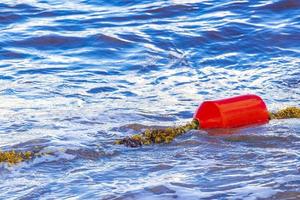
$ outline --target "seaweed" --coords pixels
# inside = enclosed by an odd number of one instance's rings
[[[164,128],[160,129],[147,129],[143,132],[132,136],[128,136],[122,139],[117,139],[114,143],[114,144],[123,145],[130,147],[139,147],[145,145],[160,144],[165,143],[163,144],[167,144],[171,142],[177,137],[193,129],[197,129],[201,128],[197,120],[193,119],[191,122],[181,126]],[[269,115],[270,119],[281,119],[296,118],[300,118],[300,108],[296,107],[288,107],[275,112],[269,112]]]
[[[270,119],[281,119],[296,118],[300,118],[300,108],[296,107],[292,106],[294,107],[287,107],[276,112],[271,112],[269,113]]]
[[[137,134],[120,139],[115,140],[114,144],[120,145],[124,145],[130,147],[139,147],[145,145],[162,144],[166,144],[170,143],[177,137],[191,130],[200,128],[199,122],[195,119],[184,125],[177,126],[173,127],[162,128],[150,129],[146,129],[143,133]],[[40,154],[35,152],[28,151],[22,152],[13,150],[9,151],[0,151],[0,164],[5,162],[11,165],[30,160],[31,159],[37,156],[46,155],[47,153]],[[274,119],[300,118],[300,108],[296,107],[288,107],[275,112],[269,112],[269,116],[271,120]]]
[[[0,163],[5,162],[6,162],[11,165],[19,163],[23,161],[25,161],[31,159],[33,157],[33,153],[29,151],[21,152],[17,152],[13,150],[11,151],[0,152]]]
[[[145,145],[158,144],[163,144],[161,143],[167,144],[171,142],[177,137],[191,130],[199,128],[199,124],[197,120],[193,119],[191,122],[184,125],[179,126],[175,127],[170,127],[162,129],[147,129],[143,132],[129,137],[130,136],[124,137],[126,138],[116,140],[114,143],[120,145],[124,145],[130,147],[137,147]]]

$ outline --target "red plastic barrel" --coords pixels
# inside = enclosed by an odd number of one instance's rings
[[[198,109],[194,115],[194,119],[197,119],[200,125],[199,128],[231,128],[249,125],[254,124],[261,124],[269,122],[269,116],[266,105],[260,97],[256,95],[242,95],[234,97],[223,99],[222,100],[206,101],[199,105]]]

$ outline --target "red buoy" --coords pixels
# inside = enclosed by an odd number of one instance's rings
[[[198,109],[194,115],[194,119],[198,120],[199,124],[199,128],[204,128],[202,129],[211,128],[231,128],[249,125],[254,124],[261,124],[269,122],[269,116],[266,105],[260,97],[256,95],[242,95],[234,97],[223,99],[222,100],[206,101],[199,105]]]

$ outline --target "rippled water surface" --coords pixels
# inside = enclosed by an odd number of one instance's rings
[[[300,120],[275,120],[265,125],[230,131],[235,133],[227,136],[220,134],[230,130],[217,130],[218,134],[210,134],[202,130],[189,132],[167,145],[157,145],[140,148],[129,148],[112,144],[114,139],[137,133],[145,126],[170,126],[189,122],[199,103],[206,99],[214,99],[249,93],[259,94],[265,101],[271,111],[290,105],[300,106],[300,0],[219,0],[164,0],[158,1],[136,0],[84,0],[63,1],[31,0],[16,1],[2,0],[0,6],[0,146],[2,150],[30,150],[48,154],[14,166],[0,165],[0,199],[201,199],[300,199]]]

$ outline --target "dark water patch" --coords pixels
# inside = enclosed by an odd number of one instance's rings
[[[92,73],[93,74],[97,75],[112,76],[110,75],[114,76],[121,75],[121,72],[116,70],[96,70],[90,71],[92,70],[87,70],[87,71]]]
[[[29,48],[33,48],[43,50],[49,50],[66,49],[70,49],[74,48],[83,47],[86,43],[85,39],[80,37],[71,36],[53,35],[55,34],[51,35],[48,35],[35,37],[31,37],[26,39],[12,42],[13,46],[19,46]]]
[[[277,80],[276,83],[280,86],[285,86],[289,88],[299,88],[300,86],[300,79],[298,78],[300,75],[297,78],[296,76],[294,77],[282,80]]]
[[[291,146],[290,147],[297,143],[297,141],[300,141],[300,140],[298,137],[290,136],[274,136],[256,135],[238,135],[234,136],[227,137],[223,140],[230,142],[244,143],[246,145],[253,146],[251,147],[268,148],[281,148],[281,145],[284,144],[288,144]]]
[[[173,166],[164,164],[160,164],[156,166],[151,168],[149,171],[151,172],[155,172],[164,170],[168,170],[173,168]]]
[[[43,18],[56,17],[62,16],[77,15],[81,15],[86,14],[88,13],[83,11],[77,10],[69,10],[71,9],[65,10],[57,10],[57,9],[53,11],[48,11],[48,10],[40,12],[34,15],[33,17]],[[60,21],[58,20],[57,20],[58,22]]]
[[[136,83],[128,80],[127,80],[119,80],[118,83],[124,84],[130,86],[136,85],[134,84]]]
[[[176,86],[188,85],[192,83],[189,81],[185,82],[179,82],[175,83],[175,87]]]
[[[55,68],[46,68],[34,69],[20,70],[15,74],[17,75],[32,74],[51,74],[59,72],[65,71],[68,69],[61,67],[62,68],[57,67]]]
[[[121,100],[122,98],[123,97],[114,96],[111,96],[107,97],[107,99],[116,100]]]
[[[255,32],[255,25],[251,24],[240,23],[234,22],[229,22],[231,23],[227,23],[218,29],[223,38],[227,40],[230,40],[242,38],[246,35],[251,35],[254,30]]]
[[[135,64],[127,65],[121,68],[123,69],[120,70],[124,71],[122,70],[129,71],[135,71],[140,74],[144,74],[149,73],[152,71],[159,71],[160,67],[160,66],[150,63],[145,63],[147,64]]]
[[[264,52],[264,56],[268,56],[266,55],[274,53],[275,55],[279,52],[281,52],[280,48],[298,48],[296,40],[297,41],[299,41],[300,37],[298,31],[296,30],[290,33],[278,32],[276,32],[268,30],[259,30],[255,35],[251,36],[251,40],[253,44],[253,42],[257,45],[251,49],[244,49],[248,46],[251,45],[249,41],[241,43],[238,47],[246,50],[248,50],[244,52],[251,53],[249,52],[258,53]]]
[[[124,91],[120,93],[127,97],[135,97],[138,95],[136,93],[129,91]]]
[[[110,27],[117,27],[121,25],[119,24],[109,22],[109,20],[105,20],[102,18],[96,17],[92,17],[94,18],[87,19],[83,19],[79,22],[82,24],[85,24],[83,25],[90,27],[88,28],[92,28],[103,27],[101,28]],[[77,23],[77,21],[74,22]]]
[[[181,47],[185,49],[194,48],[200,48],[206,44],[208,42],[210,42],[207,39],[200,35],[201,36],[194,36],[184,35],[181,35],[176,37],[176,38],[180,38],[179,40],[175,40],[174,42],[175,46],[183,46]],[[171,46],[172,45],[171,43],[167,43],[165,47]],[[166,43],[167,41],[163,42]]]
[[[263,6],[260,8],[263,9],[270,10],[278,12],[281,11],[281,12],[289,10],[295,10],[300,9],[300,1],[296,0],[279,0]]]
[[[145,190],[157,195],[168,193],[174,193],[177,192],[173,190],[168,188],[169,187],[167,187],[163,185],[159,185],[157,186],[156,186],[145,188]]]
[[[170,77],[166,76],[159,76],[161,77],[157,77],[152,83],[152,84],[156,84],[154,85],[158,84],[162,84]]]
[[[79,119],[81,120],[76,120],[76,123],[78,123],[82,125],[103,125],[104,123],[95,119]]]
[[[175,182],[171,182],[170,184],[178,187],[191,188],[191,189],[196,187],[199,185],[187,183]]]
[[[67,121],[73,121],[77,122],[81,120],[83,118],[77,116],[73,117],[68,117],[62,120]],[[57,119],[55,120],[59,121],[62,119]]]
[[[204,37],[208,39],[206,40],[213,41],[221,41],[225,40],[225,36],[218,30],[208,30],[204,32],[203,33]]]
[[[77,32],[82,31],[85,29],[82,26],[78,25],[69,25],[53,26],[42,25],[38,25],[31,28],[34,30],[42,30],[40,31],[46,30],[54,32],[67,31],[72,31],[74,32],[79,31]]]
[[[31,151],[37,153],[39,152],[46,147],[50,145],[51,145],[51,140],[48,138],[38,138],[40,139],[36,139],[25,141],[26,142],[21,142],[10,147],[8,148],[13,149],[25,151]]]
[[[5,95],[15,95],[16,93],[17,92],[13,89],[9,88],[1,90],[0,89],[0,94]]]
[[[86,30],[83,28],[85,27],[83,27],[79,25],[63,25],[61,26],[57,26],[55,27],[57,31],[68,31],[77,32]],[[47,27],[46,29],[48,29]]]
[[[0,80],[14,80],[14,77],[10,76],[0,75]]]
[[[256,39],[258,39],[260,40],[256,42],[260,42],[261,45],[265,45],[269,47],[270,48],[271,46],[284,47],[297,47],[297,46],[296,42],[300,40],[300,32],[296,30],[291,33],[273,32],[263,32],[259,34],[257,34]]]
[[[9,12],[0,12],[0,25],[8,25],[8,24],[20,22],[20,21],[26,19],[23,16]]]
[[[0,8],[2,8],[3,9],[8,7],[8,5],[3,3],[0,3]]]
[[[95,87],[97,88],[93,88],[87,91],[87,93],[93,94],[102,93],[114,92],[114,91],[118,90],[118,89],[111,87]]]
[[[81,79],[66,79],[68,82],[81,84],[82,83],[97,83],[97,81],[95,80]]]
[[[6,60],[13,59],[23,59],[29,57],[30,55],[18,52],[7,50],[3,50],[5,49],[1,50],[0,51],[0,59],[4,60],[8,59]]]
[[[167,5],[163,7],[161,6],[157,8],[153,8],[148,10],[144,10],[144,12],[151,14],[153,17],[158,18],[167,18],[174,17],[182,15],[187,12],[192,13],[190,12],[198,11],[200,8],[201,7],[196,4],[170,4],[172,5]]]
[[[282,192],[279,192],[271,197],[270,199],[273,200],[273,199],[275,200],[280,199],[291,200],[295,200],[300,199],[300,192],[296,191],[292,191],[288,192],[280,191]]]
[[[132,14],[128,16],[116,16],[104,18],[98,19],[92,19],[92,21],[96,20],[104,22],[113,22],[111,21],[118,23],[122,23],[121,25],[131,26],[135,26],[142,23],[142,21],[144,21],[152,19],[152,16],[150,16],[142,14]]]
[[[65,27],[72,26],[77,26],[79,31],[80,29],[85,30],[85,27],[83,26],[81,26],[81,20],[79,19],[58,19],[54,21],[57,23],[59,23],[53,27],[62,27],[67,26]]]

